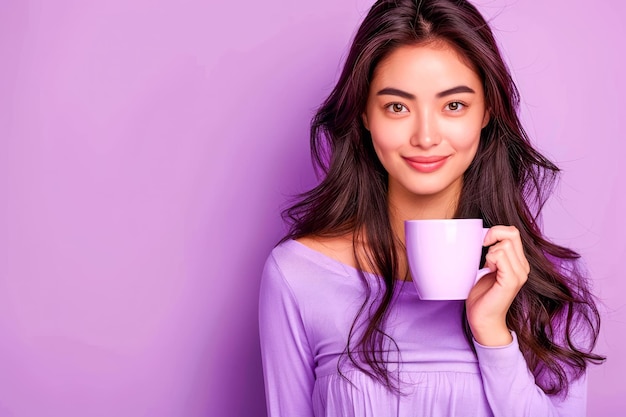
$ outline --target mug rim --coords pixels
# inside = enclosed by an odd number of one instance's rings
[[[438,222],[445,223],[470,222],[475,222],[480,221],[482,225],[483,219],[477,218],[464,218],[462,219],[422,219],[406,220],[403,222],[408,223],[434,223]]]

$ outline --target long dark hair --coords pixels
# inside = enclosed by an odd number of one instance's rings
[[[377,64],[399,46],[442,41],[454,48],[476,70],[482,81],[490,120],[482,131],[478,152],[465,174],[456,218],[482,218],[485,226],[512,225],[519,229],[531,270],[528,280],[516,297],[505,318],[509,328],[516,332],[521,350],[539,386],[548,394],[566,393],[570,381],[581,376],[588,364],[601,362],[605,358],[591,352],[598,337],[600,317],[584,273],[579,266],[577,253],[547,240],[540,231],[539,214],[554,185],[559,169],[533,148],[518,118],[518,92],[487,23],[474,6],[464,0],[379,0],[372,7],[356,34],[337,85],[313,118],[310,135],[312,159],[322,178],[320,184],[303,195],[282,214],[291,226],[285,240],[309,236],[325,237],[352,234],[355,259],[360,270],[370,270],[382,277],[384,284],[379,286],[374,297],[368,280],[361,276],[366,289],[366,298],[349,335],[345,354],[355,366],[391,389],[397,389],[396,381],[386,367],[384,352],[390,338],[383,331],[399,269],[399,239],[392,233],[387,204],[388,176],[374,152],[372,140],[361,119],[366,104],[369,86]],[[366,311],[368,322],[365,330],[358,338],[354,330],[358,320]],[[463,315],[465,334],[472,348],[470,328]],[[365,255],[356,252],[366,242]],[[375,299],[374,309],[369,303]]]

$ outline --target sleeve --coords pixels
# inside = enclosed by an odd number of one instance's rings
[[[519,348],[516,334],[512,332],[513,340],[510,345],[499,347],[486,347],[474,341],[486,396],[495,417],[529,417],[533,416],[552,417],[584,417],[586,413],[587,383],[586,373],[575,381],[571,381],[567,396],[548,396],[535,384],[535,380]]]
[[[270,255],[265,265],[261,281],[259,305],[259,328],[268,417],[313,417],[312,394],[315,379],[314,374],[314,362],[297,301],[292,290],[285,279],[274,257]]]

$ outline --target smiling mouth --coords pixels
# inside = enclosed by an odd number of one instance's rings
[[[417,171],[423,173],[428,173],[433,172],[444,166],[450,156],[429,156],[427,157],[404,157],[407,164]]]

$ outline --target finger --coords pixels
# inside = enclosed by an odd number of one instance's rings
[[[496,270],[497,274],[497,278],[500,283],[505,283],[513,285],[518,288],[522,286],[526,281],[528,277],[527,269],[524,263],[522,263],[511,248],[512,244],[508,241],[503,241],[490,248],[486,256],[486,266]]]
[[[529,271],[528,262],[525,255],[520,233],[516,227],[512,226],[501,226],[500,225],[491,227],[485,237],[484,246],[488,246],[496,244],[499,242],[503,242],[510,241],[513,245],[513,249],[521,265],[526,265],[524,269]]]
[[[519,249],[522,249],[521,235],[518,229],[514,226],[507,226],[497,225],[490,228],[485,237],[483,245],[485,246],[489,246],[506,239],[509,239],[519,244]]]
[[[493,254],[498,251],[503,251],[504,253],[509,259],[514,272],[527,275],[529,271],[528,262],[523,252],[520,252],[517,245],[509,239],[505,239],[495,244],[490,247],[488,253],[490,250]]]

